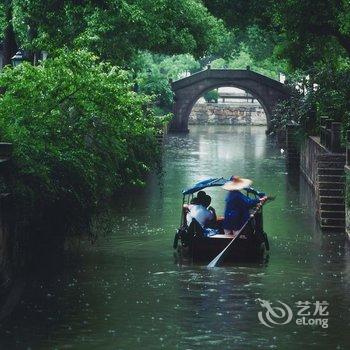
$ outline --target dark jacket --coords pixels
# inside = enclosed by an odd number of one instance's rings
[[[229,230],[239,230],[249,218],[249,209],[257,205],[261,201],[258,199],[252,199],[238,191],[230,191],[227,196],[225,200],[226,201],[225,212],[224,217],[223,228]]]

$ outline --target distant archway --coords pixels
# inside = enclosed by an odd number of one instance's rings
[[[249,70],[210,69],[208,69],[171,83],[174,94],[174,102],[173,111],[174,117],[170,123],[169,131],[176,132],[188,132],[188,124],[189,116],[194,105],[199,98],[201,96],[208,91],[221,87],[233,86],[246,91],[253,95],[260,103],[264,109],[267,120],[267,128],[270,128],[272,113],[278,102],[289,98],[289,92],[285,85],[275,80]]]

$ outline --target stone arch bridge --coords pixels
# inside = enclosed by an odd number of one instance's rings
[[[289,98],[289,93],[287,87],[283,84],[275,80],[249,70],[213,69],[209,69],[199,72],[187,77],[171,83],[174,94],[174,104],[173,109],[174,117],[170,123],[169,127],[169,131],[174,132],[188,132],[188,124],[189,116],[194,105],[201,96],[208,91],[221,87],[235,87],[246,91],[253,95],[260,103],[264,109],[267,119],[267,128],[270,128],[272,113],[277,103],[281,101]]]

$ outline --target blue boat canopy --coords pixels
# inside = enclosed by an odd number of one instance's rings
[[[214,187],[223,186],[226,182],[231,181],[222,177],[220,178],[211,178],[204,180],[201,181],[197,183],[192,187],[188,189],[182,191],[183,195],[186,195],[193,194],[199,191],[209,187]],[[251,187],[247,188],[244,189],[248,192],[246,193],[251,193],[261,198],[261,197],[265,196],[265,193],[263,192],[258,191]]]
[[[204,180],[201,181],[197,183],[192,187],[182,191],[183,195],[185,195],[192,194],[209,187],[223,186],[225,183],[229,181],[228,179],[224,179],[223,177],[219,178],[211,178]]]

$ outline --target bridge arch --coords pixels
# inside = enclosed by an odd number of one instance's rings
[[[236,87],[246,91],[253,95],[261,104],[265,112],[267,120],[267,128],[270,128],[272,113],[278,102],[288,99],[289,95],[287,87],[283,84],[275,80],[249,70],[212,69],[208,69],[197,73],[187,77],[171,83],[174,94],[174,101],[173,112],[174,116],[169,127],[169,131],[176,132],[188,132],[188,122],[191,111],[197,100],[206,92],[219,87]]]

